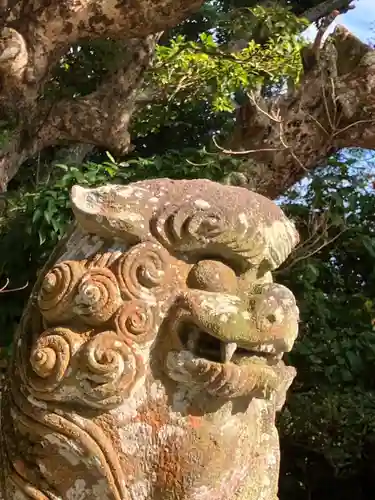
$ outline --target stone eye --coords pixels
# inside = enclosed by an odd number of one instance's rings
[[[228,266],[220,261],[212,260],[203,260],[194,265],[189,274],[187,280],[187,285],[191,288],[214,292],[221,292],[233,294],[237,292],[237,278],[235,272]]]

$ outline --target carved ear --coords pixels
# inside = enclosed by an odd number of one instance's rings
[[[146,202],[149,195],[147,191],[139,187],[134,188],[129,186],[108,185],[92,189],[88,189],[77,185],[72,187],[71,196],[71,200],[73,212],[77,221],[82,228],[86,231],[105,238],[117,238],[124,239],[132,244],[142,241],[149,233],[149,221],[150,215]]]

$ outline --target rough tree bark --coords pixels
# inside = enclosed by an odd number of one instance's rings
[[[127,2],[116,0],[29,0],[5,0],[0,3],[0,114],[9,114],[17,119],[18,127],[7,149],[0,154],[0,190],[5,190],[8,182],[13,177],[24,160],[47,146],[70,142],[81,142],[105,147],[113,151],[124,153],[128,150],[130,143],[128,124],[134,105],[135,95],[142,82],[143,73],[149,65],[160,32],[177,24],[201,5],[202,0],[155,0]],[[52,105],[39,99],[52,68],[69,47],[83,39],[107,38],[131,40],[132,56],[120,70],[108,77],[94,93],[81,98],[57,102]]]
[[[229,151],[248,151],[249,162],[245,171],[250,187],[267,196],[274,199],[312,170],[321,165],[327,157],[342,148],[357,147],[375,149],[375,51],[369,46],[363,43],[340,25],[325,43],[315,64],[307,70],[293,95],[286,95],[278,99],[260,102],[249,101],[238,110],[235,131],[229,146]]]

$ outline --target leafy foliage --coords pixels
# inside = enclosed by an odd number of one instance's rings
[[[49,99],[78,97],[93,92],[102,79],[109,73],[117,69],[126,55],[126,45],[116,40],[106,39],[103,40],[100,39],[92,41],[83,41],[78,45],[74,46],[61,58],[60,62],[54,69],[52,76],[47,85],[44,92],[44,96]]]
[[[239,31],[239,26],[246,30],[247,38],[259,26],[268,30],[262,34],[262,43],[250,38],[246,47],[240,51],[232,52],[227,49],[222,50],[222,44],[215,40],[214,35],[208,32],[200,33],[198,41],[189,41],[182,34],[171,40],[170,45],[158,45],[156,55],[156,60],[149,85],[163,89],[163,93],[170,99],[178,97],[186,100],[209,99],[215,111],[232,111],[234,107],[233,102],[233,94],[240,89],[247,90],[256,89],[266,81],[271,84],[279,82],[287,77],[297,81],[302,70],[300,53],[302,42],[298,35],[304,23],[284,9],[267,9],[259,7],[245,10],[251,15],[251,22],[245,23],[243,15],[230,23],[229,36]]]
[[[289,360],[297,367],[298,375],[280,418],[280,427],[283,441],[286,446],[304,450],[299,461],[284,462],[283,467],[292,469],[294,479],[293,498],[302,487],[310,494],[317,486],[311,478],[313,468],[307,465],[313,456],[315,463],[320,456],[320,472],[330,470],[334,476],[346,478],[361,474],[364,466],[365,452],[370,443],[372,450],[375,433],[375,386],[373,380],[373,368],[375,361],[375,331],[372,324],[375,313],[374,293],[375,289],[374,253],[375,247],[375,194],[370,179],[355,168],[356,163],[332,160],[330,165],[315,175],[299,202],[284,200],[286,210],[296,220],[302,234],[308,237],[307,227],[309,220],[313,220],[312,214],[329,212],[329,223],[322,237],[329,242],[337,233],[339,227],[342,231],[340,237],[324,247],[320,251],[281,270],[278,278],[293,289],[301,309],[300,335]],[[295,193],[289,193],[294,198]]]

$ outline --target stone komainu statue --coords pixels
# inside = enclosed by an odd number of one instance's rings
[[[221,185],[208,181],[173,181],[164,179],[141,182],[125,186],[106,186],[95,189],[73,188],[72,201],[76,222],[54,252],[34,288],[15,339],[13,356],[1,403],[2,499],[67,500],[276,500],[279,460],[278,436],[274,423],[276,411],[281,408],[296,371],[282,362],[283,353],[291,349],[298,332],[298,310],[292,293],[286,287],[273,283],[270,272],[284,261],[299,238],[293,225],[273,202],[242,188]]]

